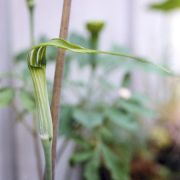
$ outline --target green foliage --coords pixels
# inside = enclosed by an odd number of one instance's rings
[[[25,89],[20,89],[19,92],[19,97],[21,101],[21,103],[23,107],[23,109],[24,109],[29,112],[33,111],[35,108],[35,102],[34,97],[33,97],[31,92],[26,91]]]
[[[78,152],[74,153],[70,160],[71,165],[82,163],[89,160],[90,159],[94,156],[94,153],[91,151],[85,151],[83,152]]]
[[[87,128],[91,128],[89,129],[102,125],[103,119],[103,114],[95,111],[92,111],[80,109],[75,109],[74,113],[73,111],[73,116],[76,121],[80,124]]]
[[[0,108],[8,106],[12,101],[14,97],[14,89],[10,87],[3,87],[5,88],[1,88],[0,91]]]
[[[110,172],[111,179],[116,180],[126,180],[130,179],[129,174],[131,160],[134,152],[139,150],[145,146],[144,142],[145,136],[143,138],[142,129],[142,119],[153,117],[156,115],[153,110],[148,107],[150,103],[147,97],[141,94],[133,93],[130,88],[132,81],[132,70],[137,69],[147,72],[154,72],[163,75],[168,73],[150,63],[142,63],[142,58],[136,58],[135,62],[131,58],[127,58],[128,50],[118,45],[113,45],[110,49],[110,51],[117,52],[122,52],[123,56],[110,56],[115,53],[109,53],[106,55],[99,55],[93,56],[90,54],[76,54],[69,52],[66,57],[65,66],[68,70],[64,79],[64,92],[67,92],[67,97],[77,98],[77,103],[71,104],[64,96],[60,116],[60,135],[64,136],[68,139],[73,140],[76,144],[75,150],[70,160],[71,165],[83,164],[84,170],[84,176],[86,180],[100,180],[100,168],[104,167],[106,169]],[[90,48],[92,35],[90,38],[74,33],[70,36],[69,40],[74,43],[83,45],[85,48],[57,39],[51,41],[47,44],[43,44],[43,46],[47,45],[60,46],[76,52],[97,53],[104,53],[104,51],[92,51]],[[82,81],[81,78],[76,80],[71,79],[70,71],[72,67],[72,62],[78,64],[79,68],[79,72],[85,68],[89,69],[89,77]],[[119,84],[111,82],[111,77],[119,73],[122,69],[123,71],[122,79]],[[129,97],[121,97],[118,93],[122,88],[129,92]],[[76,92],[75,95],[68,94],[69,90],[71,92]],[[96,62],[96,66],[92,65],[92,60]]]
[[[61,136],[61,134],[68,136],[67,137],[70,135],[71,135],[73,127],[74,121],[73,117],[72,116],[73,112],[73,108],[75,108],[69,105],[63,105],[62,107],[61,105],[60,118],[61,119],[62,119],[59,131]]]
[[[104,159],[106,165],[109,170],[111,171],[112,177],[113,180],[128,180],[129,178],[129,166],[130,162],[129,155],[126,153],[127,154],[121,153],[125,156],[120,156],[118,155],[107,147],[106,145],[102,145],[102,152]]]
[[[165,0],[164,2],[156,3],[151,5],[150,8],[154,10],[157,10],[165,12],[170,12],[180,8],[180,0]]]
[[[134,118],[128,114],[122,113],[123,112],[119,110],[114,108],[110,108],[105,112],[106,114],[106,116],[109,120],[110,121],[116,125],[120,128],[126,129],[127,130],[131,132],[135,131],[135,130],[137,131],[139,127],[138,128],[138,123],[132,119]]]
[[[99,180],[99,176],[98,176],[100,165],[100,156],[99,149],[96,149],[94,152],[93,156],[85,165],[85,169],[84,176],[86,180]]]

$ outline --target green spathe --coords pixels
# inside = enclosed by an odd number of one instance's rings
[[[34,67],[29,64],[29,67],[34,87],[36,106],[38,118],[37,122],[39,135],[40,135],[41,141],[43,145],[45,160],[46,167],[45,168],[45,180],[51,180],[52,178],[52,160],[51,156],[52,150],[52,145],[53,131],[52,120],[49,103],[48,96],[47,88],[46,75],[46,71],[45,73],[46,68],[45,64],[42,63],[40,67]],[[29,59],[36,57],[36,56],[45,60],[45,56],[38,56],[35,51],[31,51],[29,55]]]
[[[86,26],[87,30],[92,34],[96,34],[95,35],[100,33],[100,31],[104,28],[105,24],[103,21],[91,21],[87,23]]]

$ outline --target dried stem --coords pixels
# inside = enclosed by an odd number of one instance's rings
[[[58,114],[60,105],[61,83],[63,78],[64,60],[65,54],[65,50],[62,50],[62,49],[58,51],[58,53],[56,61],[55,73],[54,78],[53,93],[52,97],[51,110],[53,125],[53,136],[52,155],[52,162],[53,176],[53,180],[54,180],[55,167],[56,157],[56,144],[57,140],[58,124]],[[71,4],[71,0],[64,0],[63,7],[61,23],[60,32],[59,37],[65,39],[67,38],[68,32],[69,23]]]

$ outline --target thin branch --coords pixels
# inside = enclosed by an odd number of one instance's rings
[[[56,155],[56,144],[57,140],[58,124],[58,115],[60,104],[61,85],[63,77],[64,62],[65,52],[64,50],[59,50],[58,53],[56,61],[55,73],[54,78],[53,93],[52,97],[51,110],[53,125],[53,137],[52,156],[52,164],[53,176],[53,180],[54,180],[55,167]],[[60,32],[59,37],[65,39],[67,38],[68,32],[69,23],[71,4],[71,0],[64,0],[63,7],[61,23]]]

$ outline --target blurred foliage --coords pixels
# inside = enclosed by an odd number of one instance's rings
[[[4,87],[0,89],[0,107],[4,107],[8,105],[12,102],[14,96],[14,92],[13,88],[9,87]]]
[[[180,0],[166,0],[164,1],[159,3],[155,3],[150,6],[151,9],[157,10],[165,12],[169,12],[173,11],[177,9],[180,9]]]
[[[72,165],[82,164],[84,168],[84,177],[88,180],[100,180],[100,169],[103,168],[109,172],[111,179],[116,180],[120,179],[125,180],[130,178],[130,166],[134,153],[146,147],[146,133],[143,133],[143,126],[144,120],[155,116],[154,111],[150,108],[150,103],[147,97],[139,93],[135,93],[130,89],[132,82],[132,72],[136,69],[142,70],[149,73],[157,73],[161,74],[164,73],[151,65],[129,60],[123,61],[124,58],[110,56],[82,54],[76,54],[69,51],[66,56],[62,96],[63,101],[61,106],[59,134],[65,136],[66,139],[75,141],[76,147],[70,161]],[[29,48],[26,48],[15,56],[15,62],[19,68],[14,72],[17,76],[11,75],[6,78],[12,78],[19,83],[18,87],[4,87],[0,88],[0,108],[9,105],[16,101],[20,102],[20,108],[16,112],[25,116],[30,112],[35,111],[35,106],[32,86],[27,68],[26,58]],[[78,33],[70,33],[69,41],[86,47],[97,48],[99,40],[100,34],[96,34],[95,41],[91,41],[92,36],[86,37]],[[117,44],[113,44],[110,48],[111,51],[120,52],[128,52],[127,48],[122,47]],[[48,48],[47,55],[47,60],[53,62],[56,56],[56,50]],[[70,74],[75,66],[77,66],[78,74],[83,73],[79,78],[75,78],[76,74]],[[37,43],[47,41],[47,37],[40,37]],[[83,72],[89,73],[84,78]],[[114,77],[117,77],[118,82],[114,82]],[[49,80],[47,84],[53,84]],[[51,88],[49,91],[51,95]]]
[[[134,69],[139,69],[146,72],[157,73],[162,73],[151,65],[138,63],[130,60],[124,61],[122,57],[121,58],[109,56],[81,54],[75,54],[70,52],[67,55],[65,63],[65,72],[63,94],[63,102],[61,106],[60,121],[60,125],[59,129],[60,135],[62,135],[69,140],[72,140],[76,144],[74,152],[70,160],[71,165],[81,164],[84,169],[83,173],[86,180],[101,180],[100,169],[104,168],[109,174],[109,179],[118,180],[126,180],[130,179],[130,169],[132,158],[136,152],[146,148],[146,134],[143,125],[148,118],[152,118],[156,116],[156,114],[150,107],[150,101],[145,95],[138,93],[132,92],[131,88],[132,82],[132,73]],[[72,33],[68,41],[88,47],[92,47],[91,40],[92,36],[89,30],[90,36],[86,37],[77,33]],[[78,66],[77,74],[88,72],[85,79],[83,77],[77,78],[72,78],[73,75],[71,74],[72,68],[76,63]],[[113,44],[110,48],[111,51],[129,52],[127,48],[122,47],[117,44]],[[74,103],[68,101],[70,99],[75,99]],[[95,46],[97,47],[99,40],[98,38]],[[117,82],[113,82],[114,77],[116,77]],[[96,63],[92,64],[92,59]],[[100,34],[96,37],[99,38]]]

